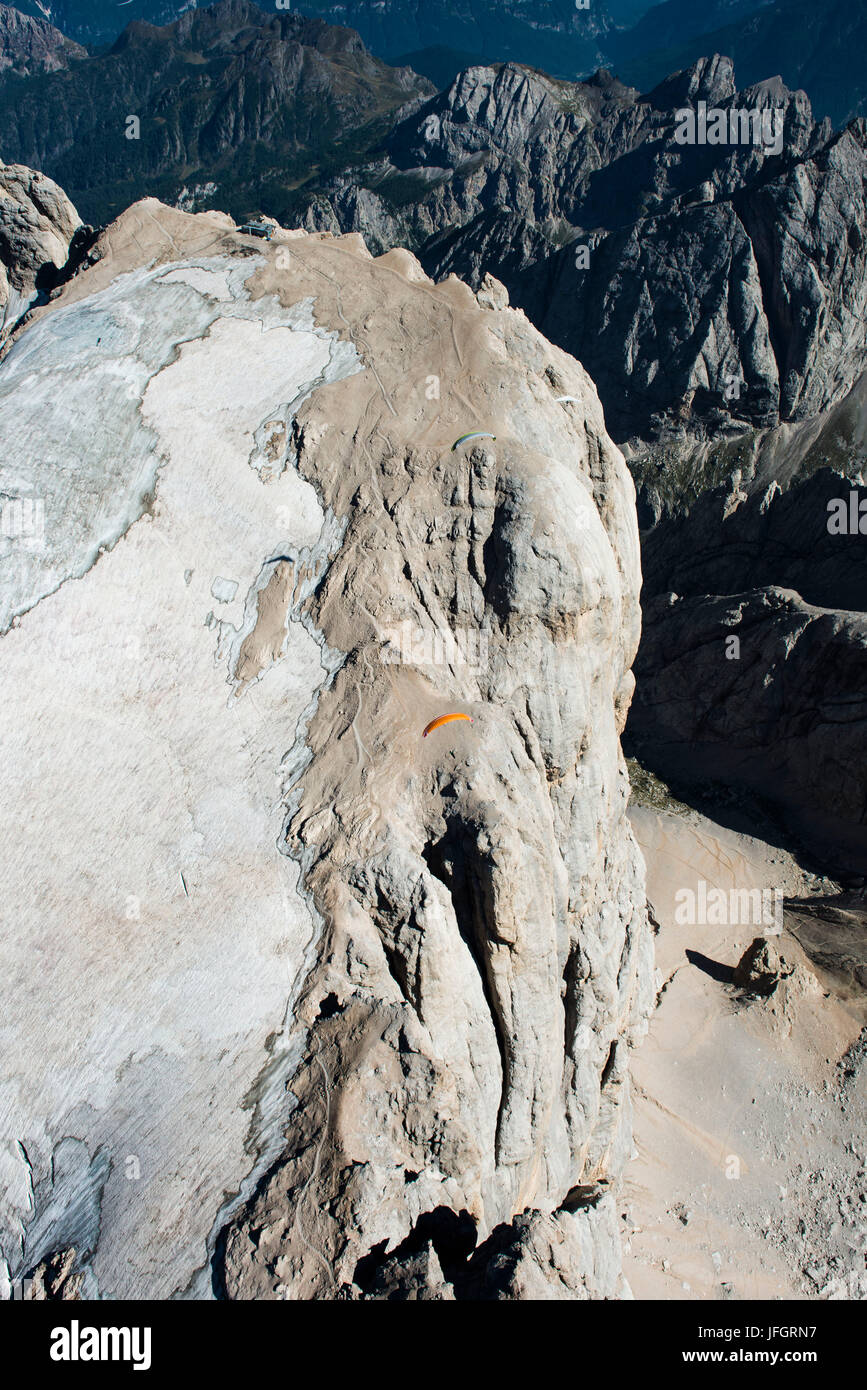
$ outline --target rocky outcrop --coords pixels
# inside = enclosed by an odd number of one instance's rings
[[[865,301],[867,136],[860,120],[839,133],[813,122],[808,99],[773,79],[737,92],[731,60],[717,55],[667,79],[644,98],[603,72],[585,84],[560,84],[514,65],[469,69],[444,92],[408,113],[389,139],[387,162],[340,177],[310,208],[307,225],[362,230],[383,248],[399,240],[414,247],[435,278],[454,271],[477,287],[487,270],[505,282],[512,298],[551,339],[581,358],[597,385],[616,439],[691,436],[812,417],[843,399],[867,364]],[[676,112],[702,103],[737,121],[742,110],[779,121],[779,135],[759,143],[677,143]]]
[[[619,1298],[624,1292],[616,1210],[613,1195],[598,1183],[571,1191],[562,1207],[550,1213],[530,1209],[498,1227],[475,1249],[476,1228],[466,1212],[462,1221],[445,1207],[422,1218],[408,1238],[388,1253],[373,1252],[358,1264],[354,1284],[343,1297],[379,1301],[545,1301]]]
[[[867,727],[867,619],[862,613],[833,611],[808,605],[795,591],[769,588],[746,593],[678,598],[676,594],[661,595],[645,605],[645,634],[636,668],[640,697],[631,716],[630,736],[651,765],[687,780],[702,779],[748,788],[777,809],[792,831],[824,862],[845,875],[867,873],[867,827],[864,750]]]
[[[537,403],[564,393],[580,398],[579,421],[593,399],[586,376],[509,309],[483,310],[455,280],[436,292],[406,252],[383,258],[401,280],[375,332],[404,351],[405,384],[395,399],[389,385],[360,430],[353,424],[369,394],[357,377],[357,402],[335,416],[316,406],[297,417],[298,467],[338,516],[354,501],[345,546],[317,591],[309,613],[330,644],[351,652],[310,726],[311,765],[300,780],[286,839],[329,930],[322,964],[308,984],[300,1011],[312,1030],[306,1056],[292,1083],[298,1114],[286,1151],[226,1233],[224,1279],[231,1297],[313,1297],[353,1291],[371,1253],[406,1241],[430,1211],[468,1212],[480,1239],[527,1207],[555,1211],[576,1183],[616,1174],[628,1152],[624,1082],[628,1039],[640,1025],[648,943],[631,847],[615,854],[582,790],[597,784],[623,831],[626,783],[608,760],[632,689],[623,641],[637,617],[626,553],[636,554],[617,499],[629,485],[596,415],[592,432],[556,415],[537,425]],[[486,660],[470,669],[382,660],[382,625],[433,634],[463,629],[485,633]],[[453,394],[470,372],[473,423],[492,429],[497,441],[443,454],[434,442],[460,434],[467,407]],[[453,706],[471,713],[476,723],[426,741],[415,751],[426,720]],[[409,391],[426,448],[394,435]],[[439,364],[440,405],[421,405],[425,367]],[[607,656],[598,623],[608,609],[617,635]],[[608,536],[597,563],[592,495]],[[367,482],[383,443],[386,438],[386,482]],[[408,354],[422,333],[426,344],[417,364]],[[486,366],[488,341],[497,353],[496,369]],[[618,1023],[594,1038],[603,1016]],[[597,648],[601,665],[580,669]]]
[[[743,79],[750,83],[779,72],[788,85],[804,87],[820,117],[829,116],[838,126],[867,113],[867,89],[860,57],[867,39],[867,19],[862,6],[831,0],[820,9],[809,0],[770,0],[762,5],[755,0],[713,0],[698,8],[688,0],[671,0],[652,8],[632,30],[610,37],[607,47],[612,63],[623,78],[644,88],[652,85],[675,67],[686,67],[711,50],[731,55]]]
[[[73,1248],[56,1252],[41,1262],[32,1272],[25,1287],[25,1300],[30,1301],[80,1301],[82,1297],[82,1276],[76,1273],[77,1253]]]
[[[796,962],[787,960],[779,951],[775,943],[761,937],[753,940],[742,956],[734,970],[732,978],[735,985],[748,993],[764,997],[769,996],[794,975],[797,967]]]
[[[42,174],[18,165],[0,164],[0,339],[43,291],[53,288],[59,278],[58,273],[67,263],[74,238],[83,230],[81,218],[61,188]]]
[[[68,68],[72,60],[86,58],[86,50],[68,38],[52,25],[39,18],[33,18],[8,5],[0,5],[0,74],[8,71],[23,77],[33,73],[57,71]]]
[[[269,246],[242,235],[221,215],[190,216],[150,202],[135,206],[100,238],[95,261],[20,330],[0,372],[5,471],[1,486],[43,499],[44,535],[13,537],[3,550],[6,894],[23,903],[14,938],[2,941],[4,976],[24,981],[6,1009],[7,1074],[16,1079],[3,1129],[19,1141],[4,1153],[3,1255],[12,1279],[45,1268],[85,1296],[317,1298],[617,1297],[622,1295],[613,1193],[630,1150],[629,1049],[642,1033],[653,977],[641,861],[626,818],[628,780],[618,741],[632,693],[639,577],[633,486],[584,370],[531,327],[492,279],[479,300],[455,278],[436,287],[405,251],[372,260],[360,241],[278,232]],[[75,928],[52,933],[52,972],[44,979],[27,965],[56,916]],[[28,827],[48,817],[61,852],[47,863]],[[425,724],[452,710],[472,716],[429,734]],[[20,886],[38,875],[43,890],[36,902]],[[473,428],[496,436],[451,445]]]
[[[659,774],[677,777],[683,790],[695,775],[750,791],[778,810],[801,842],[844,877],[864,873],[865,781],[863,746],[864,617],[867,593],[864,403],[867,380],[862,376],[842,403],[811,420],[700,445],[663,447],[632,461],[639,482],[645,615],[637,699],[631,711],[629,736]]]

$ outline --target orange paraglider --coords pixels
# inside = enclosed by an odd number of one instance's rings
[[[453,721],[466,721],[473,723],[472,719],[469,715],[462,713],[451,713],[439,717],[430,722],[423,731],[423,737],[427,737],[428,734],[440,727]]]

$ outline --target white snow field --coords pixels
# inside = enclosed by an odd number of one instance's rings
[[[232,680],[240,645],[256,622],[256,600],[277,555],[323,560],[338,528],[287,456],[285,422],[311,390],[361,369],[354,348],[315,326],[310,301],[287,310],[271,297],[252,302],[244,285],[262,262],[205,258],[121,275],[107,289],[47,314],[24,332],[0,371],[0,497],[43,502],[44,533],[0,536],[3,792],[0,802],[0,974],[4,983],[0,1033],[0,1281],[14,1279],[49,1253],[75,1245],[84,1266],[87,1298],[209,1296],[208,1256],[220,1211],[250,1187],[279,1144],[291,1061],[283,1029],[319,927],[297,888],[298,866],[279,849],[289,783],[303,756],[305,723],[338,659],[304,624],[290,618],[279,654],[251,683]]]

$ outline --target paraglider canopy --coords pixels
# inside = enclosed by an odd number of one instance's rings
[[[457,712],[447,714],[439,717],[430,722],[423,731],[423,737],[427,737],[430,733],[444,725],[454,721],[465,721],[473,723],[472,717],[464,713]]]
[[[460,445],[470,440],[483,437],[487,437],[495,440],[496,436],[490,432],[486,431],[476,431],[465,434],[458,438],[452,446],[452,452],[456,451]]]

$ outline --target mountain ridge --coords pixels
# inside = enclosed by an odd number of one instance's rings
[[[9,72],[25,77],[35,72],[56,71],[69,66],[74,60],[87,58],[87,51],[49,23],[22,15],[17,8],[0,3],[0,73]]]
[[[139,20],[129,25],[110,50],[91,57],[71,71],[0,83],[0,141],[9,158],[49,173],[54,170],[90,223],[105,222],[145,191],[175,198],[182,184],[219,182],[228,209],[242,217],[256,211],[263,186],[278,190],[308,176],[312,160],[323,169],[344,165],[358,145],[366,146],[387,126],[389,113],[416,96],[431,95],[434,86],[406,69],[392,69],[368,53],[355,33],[292,14],[267,14],[249,0],[219,0],[212,8],[190,11],[171,24],[159,28]]]

